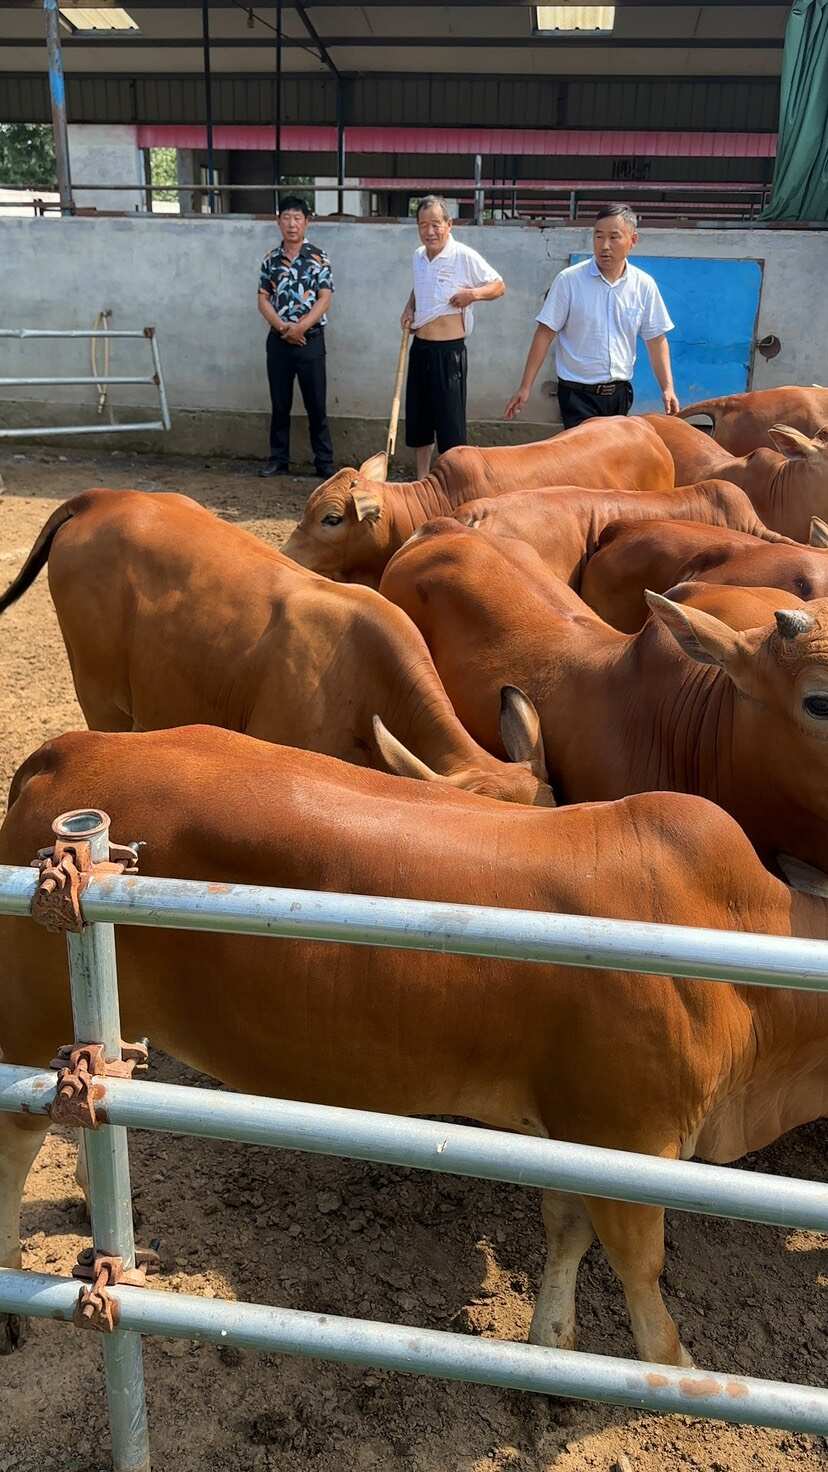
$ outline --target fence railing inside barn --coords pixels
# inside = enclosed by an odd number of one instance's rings
[[[67,934],[76,1052],[67,1071],[0,1064],[0,1111],[47,1115],[84,1124],[94,1244],[78,1271],[93,1284],[79,1289],[75,1278],[0,1268],[0,1312],[61,1320],[101,1329],[116,1472],[150,1472],[140,1335],[152,1333],[649,1409],[828,1435],[828,1389],[459,1335],[452,1333],[145,1289],[136,1265],[125,1127],[151,1129],[361,1159],[785,1226],[828,1232],[828,1185],[469,1127],[130,1079],[121,1042],[114,925],[125,924],[380,946],[828,992],[828,953],[822,942],[573,916],[367,896],[142,877],[95,877],[95,864],[110,858],[109,821],[104,813],[83,810],[55,820],[58,843],[88,846],[89,880],[79,905],[78,930]],[[36,909],[43,883],[36,869],[0,866],[0,914],[28,917]],[[85,1073],[87,1092],[68,1117],[57,1096],[76,1096]]]
[[[547,222],[563,224],[592,221],[596,204],[609,195],[634,206],[643,223],[672,222],[724,225],[746,223],[761,227],[765,224],[758,217],[769,201],[772,186],[764,182],[570,180],[546,181],[523,179],[506,183],[483,179],[472,181],[447,178],[423,179],[366,176],[346,182],[343,194],[361,200],[358,212],[344,211],[345,221],[362,224],[372,220],[409,219],[408,201],[436,190],[459,204],[462,224]],[[74,195],[101,194],[123,196],[123,213],[169,219],[169,212],[153,210],[153,197],[177,194],[179,217],[221,218],[229,197],[251,195],[259,202],[250,204],[253,217],[260,218],[261,199],[272,196],[267,218],[277,215],[278,194],[298,193],[314,200],[317,195],[330,196],[336,189],[329,183],[273,186],[262,183],[168,184],[72,184]],[[35,215],[62,211],[58,199],[46,201],[35,188],[27,201],[0,200],[0,209],[20,210],[25,202]],[[74,205],[71,214],[95,216],[95,207]],[[788,228],[804,228],[802,222],[791,222]],[[243,209],[226,212],[237,219]],[[817,228],[824,228],[824,222],[813,222]],[[103,212],[113,214],[111,204]]]
[[[116,423],[113,418],[93,424],[0,428],[0,439],[74,434],[170,431],[172,427],[156,329],[153,325],[142,328],[125,330],[101,327],[89,329],[52,329],[0,328],[0,339],[30,340],[88,340],[93,343],[103,342],[107,350],[113,340],[144,340],[149,342],[153,372],[149,375],[112,376],[105,370],[99,374],[93,357],[93,375],[0,377],[0,390],[15,386],[89,386],[97,390],[99,414],[106,401],[108,387],[129,385],[154,386],[158,391],[160,419]],[[110,316],[109,312],[99,314],[99,320]]]

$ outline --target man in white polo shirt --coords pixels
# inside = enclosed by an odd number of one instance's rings
[[[612,204],[601,207],[593,225],[594,255],[588,260],[563,269],[554,280],[541,310],[519,388],[506,405],[505,416],[508,420],[520,415],[550,346],[554,341],[559,403],[564,428],[569,429],[591,417],[628,414],[633,402],[632,378],[636,357],[636,338],[642,336],[662,395],[666,414],[679,413],[666,334],[674,327],[654,279],[627,260],[638,239],[636,215],[625,205]]]
[[[402,314],[401,325],[409,325],[415,335],[409,356],[405,411],[407,447],[415,449],[418,478],[428,473],[435,437],[439,454],[467,440],[466,413],[467,363],[465,338],[473,329],[473,303],[501,298],[506,290],[502,278],[477,251],[453,238],[451,216],[444,200],[432,194],[421,199],[416,213],[421,245],[413,256],[414,286]]]

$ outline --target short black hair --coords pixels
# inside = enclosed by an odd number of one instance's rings
[[[595,224],[606,218],[621,217],[633,232],[637,229],[638,221],[636,214],[628,205],[621,203],[606,203],[598,206],[593,222]]]
[[[300,210],[307,220],[310,216],[310,208],[306,200],[298,195],[292,194],[287,195],[280,199],[279,206],[279,215],[288,210]]]

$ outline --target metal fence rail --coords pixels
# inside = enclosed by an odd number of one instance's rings
[[[113,922],[399,947],[828,991],[828,956],[821,942],[489,908],[235,885],[218,894],[197,882],[130,877],[95,879],[94,870],[83,896],[83,930],[67,936],[76,1040],[102,1042],[107,1060],[121,1057]],[[817,1230],[828,1230],[828,1186],[476,1128],[106,1076],[96,1079],[96,1098],[105,1099],[106,1127],[85,1131],[95,1253],[117,1255],[128,1274],[135,1265],[125,1127],[151,1128],[357,1158]],[[115,1317],[103,1339],[115,1472],[149,1472],[150,1462],[139,1335],[149,1333],[195,1338],[647,1408],[828,1435],[828,1390],[676,1368],[242,1303],[226,1303],[120,1285],[116,1279],[105,1296]],[[0,1311],[79,1321],[86,1313],[75,1280],[0,1269]],[[0,1065],[0,1111],[49,1114],[59,1078],[55,1071]],[[56,820],[57,840],[90,840],[92,864],[109,853],[108,818],[86,810]],[[0,866],[0,914],[28,915],[40,880],[34,870]]]
[[[592,968],[625,970],[828,993],[828,949],[821,941],[479,906],[231,884],[216,895],[198,881],[136,877],[127,886],[115,880],[91,881],[84,893],[84,914],[88,922],[121,923],[423,950]],[[0,865],[0,914],[27,915],[38,883],[35,871]]]
[[[123,423],[103,423],[63,426],[41,426],[22,428],[0,428],[0,439],[10,439],[71,434],[100,434],[171,430],[172,425],[161,362],[156,330],[152,325],[139,330],[94,329],[20,329],[0,328],[0,339],[30,340],[43,339],[63,339],[104,340],[107,344],[114,339],[141,339],[149,341],[154,372],[147,376],[94,376],[0,377],[0,389],[15,386],[89,386],[98,390],[111,386],[136,385],[155,386],[159,393],[160,420]]]
[[[519,1135],[513,1133],[235,1093],[113,1078],[97,1085],[109,1124],[330,1155],[639,1203],[774,1225],[828,1232],[828,1185],[692,1162],[667,1160],[643,1154]],[[56,1093],[56,1073],[0,1064],[0,1111],[47,1115]]]
[[[124,1331],[200,1340],[254,1350],[283,1353],[555,1395],[753,1425],[828,1433],[828,1391],[739,1376],[693,1372],[670,1366],[655,1366],[634,1360],[483,1339],[446,1332],[259,1305],[203,1299],[197,1296],[132,1288],[114,1291],[121,1309],[119,1322]],[[0,1305],[16,1313],[71,1321],[78,1284],[70,1279],[10,1270],[0,1273]]]

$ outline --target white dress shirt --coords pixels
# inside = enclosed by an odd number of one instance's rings
[[[462,316],[466,335],[473,331],[473,310],[471,306],[463,309],[450,305],[450,299],[461,287],[476,287],[500,280],[500,273],[493,269],[477,251],[450,235],[444,247],[431,261],[428,257],[425,246],[421,246],[414,252],[413,261],[415,312],[412,330],[416,331],[428,323],[442,316],[458,314]]]
[[[632,379],[636,358],[636,340],[639,335],[646,341],[670,331],[674,327],[653,277],[628,261],[620,278],[610,283],[602,274],[595,259],[591,258],[565,268],[554,280],[536,320],[556,332],[555,359],[558,379],[588,384]]]

